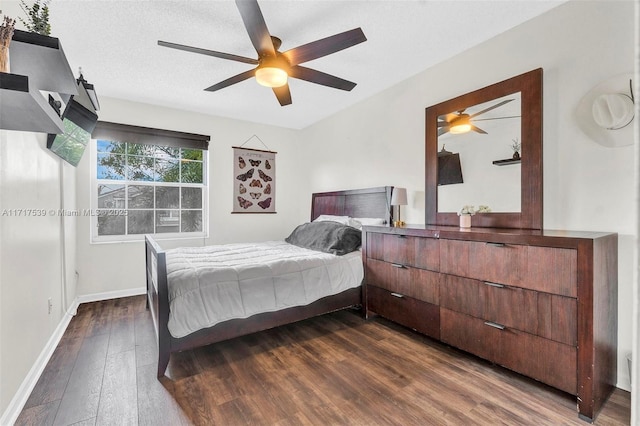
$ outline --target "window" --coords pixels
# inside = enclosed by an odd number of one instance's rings
[[[165,138],[167,133],[182,135],[176,132],[161,131],[106,123],[110,125],[94,131],[92,145],[92,240],[96,242],[139,240],[146,234],[156,234],[167,238],[207,236],[207,145],[188,143]],[[149,132],[141,139],[140,128]],[[137,131],[127,134],[131,128]],[[117,131],[113,131],[113,126],[117,126]]]

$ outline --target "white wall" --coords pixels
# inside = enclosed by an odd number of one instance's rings
[[[632,333],[633,339],[633,366],[631,374],[631,381],[635,386],[636,391],[640,380],[640,354],[638,349],[640,345],[640,325],[639,321],[640,315],[640,292],[638,288],[640,281],[640,246],[638,238],[640,234],[640,190],[640,120],[636,119],[634,128],[636,141],[634,154],[636,167],[634,175],[636,184],[635,199],[637,209],[635,218],[636,232],[636,242],[633,258],[634,265],[633,284],[633,314],[632,319],[633,329]],[[631,424],[635,425],[640,422],[640,394],[632,389],[631,400]],[[636,42],[635,51],[635,70],[634,93],[640,93],[640,44]],[[635,18],[636,22],[640,22],[640,2],[636,2]],[[640,102],[635,102],[635,118],[640,117]],[[640,40],[640,26],[636,24],[635,33],[635,40]]]
[[[297,131],[246,122],[203,115],[160,107],[101,97],[100,120],[140,126],[210,135],[209,154],[209,239],[163,241],[161,246],[168,248],[180,245],[196,245],[283,239],[291,232],[299,216],[299,171],[303,170],[299,164],[299,144],[296,138]],[[144,243],[138,242],[99,244],[90,244],[90,222],[88,217],[78,217],[78,296],[145,288],[144,261]],[[231,214],[233,197],[233,146],[239,146],[256,134],[271,150],[277,152],[276,187],[276,214]],[[79,209],[90,209],[90,157],[88,153],[82,158],[77,171],[77,201]],[[254,137],[245,147],[260,149],[266,148]]]
[[[61,160],[46,148],[46,135],[2,130],[0,136],[0,271],[0,413],[4,412],[41,354],[54,332],[65,316],[62,269],[63,261],[61,225],[63,218],[56,213],[61,207],[61,181],[67,189],[75,190],[75,171],[70,167],[64,167],[65,179],[61,178]],[[75,255],[67,257],[69,268],[75,269]],[[33,213],[19,212],[14,209],[36,209]],[[52,313],[48,313],[48,298],[53,304]],[[69,235],[73,237],[75,230],[71,229]]]
[[[612,149],[599,146],[581,131],[573,114],[581,98],[594,86],[607,78],[634,70],[634,5],[632,1],[616,2],[571,1],[423,72],[339,114],[303,130],[303,162],[310,164],[303,194],[335,188],[392,185],[408,188],[409,206],[403,210],[403,218],[409,223],[424,223],[424,109],[429,106],[539,67],[544,69],[544,225],[548,229],[590,230],[611,231],[620,233],[619,246],[618,385],[629,390],[629,378],[625,356],[632,349],[632,329],[633,249],[636,235],[635,220],[637,213],[634,192],[634,165],[633,146]],[[300,203],[300,219],[308,215],[305,202]]]
[[[64,282],[63,291],[63,309],[68,309],[75,301],[77,294],[77,277],[76,273],[77,267],[77,217],[73,214],[61,216],[61,249],[64,256],[62,262]],[[61,169],[60,192],[60,198],[62,202],[61,208],[67,212],[77,212],[76,193],[76,168],[64,161],[59,161]]]
[[[75,190],[76,170],[46,149],[46,134],[0,130],[0,213],[12,209],[41,209],[46,211],[46,217],[0,215],[0,417],[0,423],[4,423],[6,414],[15,415],[21,398],[27,397],[33,378],[37,379],[38,362],[43,362],[51,350],[56,336],[71,317],[65,312],[75,299],[75,278],[76,262],[75,247],[76,233],[75,218],[57,215],[59,209],[75,210]],[[1,10],[7,16],[22,15],[18,1],[3,1]],[[48,298],[52,300],[52,313],[48,313]],[[20,22],[16,22],[16,28],[25,29]],[[57,211],[52,216],[50,210]]]
[[[631,373],[631,382],[635,384],[634,386],[636,390],[640,381],[640,370],[637,366],[640,365],[640,355],[638,352],[638,347],[640,340],[640,328],[639,323],[640,313],[639,309],[640,303],[640,292],[638,289],[638,283],[640,283],[640,245],[638,242],[638,234],[640,234],[640,216],[636,210],[636,244],[634,258],[634,267],[633,281],[636,285],[633,286],[633,315],[631,321],[633,325],[633,370]],[[636,165],[635,174],[636,187],[635,196],[636,208],[640,209],[640,120],[636,119],[634,128],[636,141],[635,146],[635,153]],[[631,424],[634,425],[640,423],[640,395],[632,389],[631,396]],[[634,93],[640,93],[640,44],[636,42],[635,61],[636,75]],[[636,11],[635,16],[636,22],[640,22],[640,2],[636,2]],[[636,24],[635,40],[640,40],[640,26]],[[640,102],[636,102],[636,117],[640,117]]]

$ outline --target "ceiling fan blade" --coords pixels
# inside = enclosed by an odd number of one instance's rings
[[[219,90],[234,84],[238,83],[254,76],[255,74],[255,69],[251,69],[242,73],[229,78],[203,90],[207,91],[211,92]]]
[[[259,6],[256,0],[236,0],[236,5],[238,8],[249,36],[254,47],[260,56],[275,56],[275,49],[270,34]]]
[[[520,118],[522,117],[520,116],[506,116],[504,117],[497,117],[481,119],[474,119],[474,122],[481,121],[499,120],[501,119]]]
[[[450,123],[446,121],[438,121],[437,123],[437,127],[443,127],[447,126],[448,127]]]
[[[354,29],[296,47],[285,52],[283,54],[289,61],[292,66],[325,56],[350,47],[363,42],[367,40],[361,28]]]
[[[286,84],[280,87],[274,87],[273,90],[281,106],[284,106],[292,104],[291,94],[290,91],[289,86],[290,85]]]
[[[514,100],[515,99],[508,99],[485,109],[481,111],[475,113],[469,116],[472,118],[479,115],[487,112],[494,109],[499,107]]]
[[[346,91],[351,91],[357,84],[323,72],[300,66],[292,66],[290,70],[290,76],[296,78],[310,82]]]
[[[195,53],[202,54],[219,58],[232,60],[236,61],[255,65],[259,63],[258,61],[254,59],[236,55],[220,52],[189,46],[158,40],[158,45],[161,46],[185,51]]]
[[[487,132],[477,127],[478,126],[471,125],[471,130],[472,130],[478,133],[484,134],[488,134]]]
[[[443,136],[441,135],[445,134],[449,132],[449,127],[447,126],[448,127],[443,127],[439,129],[438,130],[438,136]]]

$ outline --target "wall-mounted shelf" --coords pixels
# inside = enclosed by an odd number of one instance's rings
[[[59,39],[25,31],[15,30],[10,46],[10,64],[12,73],[29,76],[30,82],[36,89],[70,95],[78,95],[77,83],[60,43]]]
[[[58,39],[38,34],[15,30],[9,49],[11,73],[0,73],[0,90],[1,104],[0,129],[40,132],[47,133],[63,133],[64,129],[61,120],[40,91],[57,92],[64,102],[68,102],[71,96],[77,95],[77,83]]]
[[[16,74],[0,73],[0,112],[0,129],[49,133],[63,133],[64,129],[61,119],[39,91],[32,88],[28,77]]]
[[[493,164],[499,166],[503,166],[513,164],[517,164],[521,163],[521,159],[505,159],[501,160],[497,160],[493,161]]]

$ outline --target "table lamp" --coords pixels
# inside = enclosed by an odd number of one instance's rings
[[[400,206],[407,205],[407,192],[406,188],[394,187],[391,198],[391,203],[390,201],[391,206],[397,206],[397,212],[398,214],[396,220],[393,221],[393,226],[397,227],[401,227],[405,225],[405,222],[401,220],[401,215]]]

